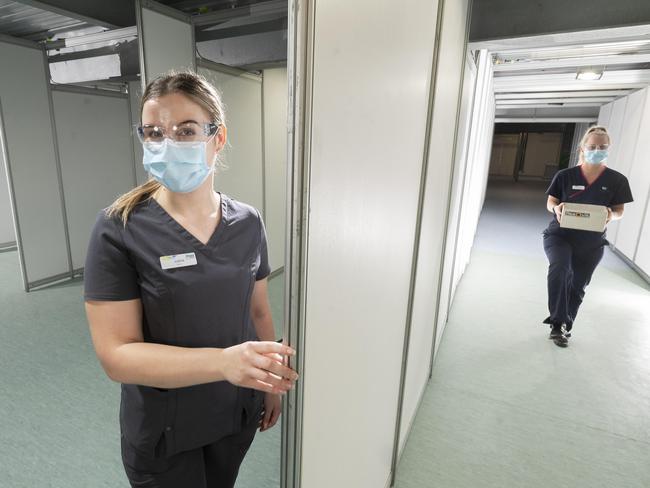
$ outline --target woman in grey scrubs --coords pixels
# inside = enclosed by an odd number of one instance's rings
[[[280,415],[281,396],[293,387],[297,374],[286,365],[286,358],[296,351],[275,341],[267,290],[267,277],[270,272],[264,226],[258,210],[213,190],[214,170],[227,135],[221,99],[215,89],[203,78],[191,72],[171,73],[153,80],[146,88],[141,103],[141,125],[136,129],[143,144],[143,163],[152,179],[124,195],[99,214],[90,239],[85,270],[85,296],[86,310],[96,354],[110,379],[122,383],[120,418],[123,465],[132,487],[233,487],[242,461],[258,427],[263,431],[273,426]]]

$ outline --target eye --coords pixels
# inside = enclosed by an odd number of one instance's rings
[[[163,138],[163,134],[161,129],[157,127],[146,127],[144,128],[143,129],[143,135],[145,139],[145,140],[152,141],[160,140]]]
[[[178,135],[182,137],[186,137],[195,135],[195,131],[190,127],[181,127],[177,132]]]

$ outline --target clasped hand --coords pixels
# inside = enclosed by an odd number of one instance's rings
[[[258,390],[274,394],[283,394],[292,389],[298,377],[297,373],[286,365],[285,357],[295,355],[295,351],[289,347],[271,341],[249,341],[223,350],[225,363],[223,372],[226,380],[235,385]]]

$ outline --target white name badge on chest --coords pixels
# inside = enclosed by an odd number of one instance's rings
[[[197,265],[197,259],[195,253],[186,253],[182,254],[165,256],[160,256],[160,262],[163,270],[178,268]]]
[[[585,186],[583,185],[573,185],[572,188],[574,190],[585,190]]]

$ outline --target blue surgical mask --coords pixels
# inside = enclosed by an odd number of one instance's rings
[[[585,149],[584,154],[584,159],[586,163],[593,164],[600,164],[607,159],[608,155],[608,150],[594,150],[590,151]]]
[[[181,193],[188,193],[197,189],[206,179],[213,169],[206,164],[206,142],[177,142],[165,137],[162,143],[147,142],[143,144],[143,164],[146,171],[157,181],[171,191]]]

